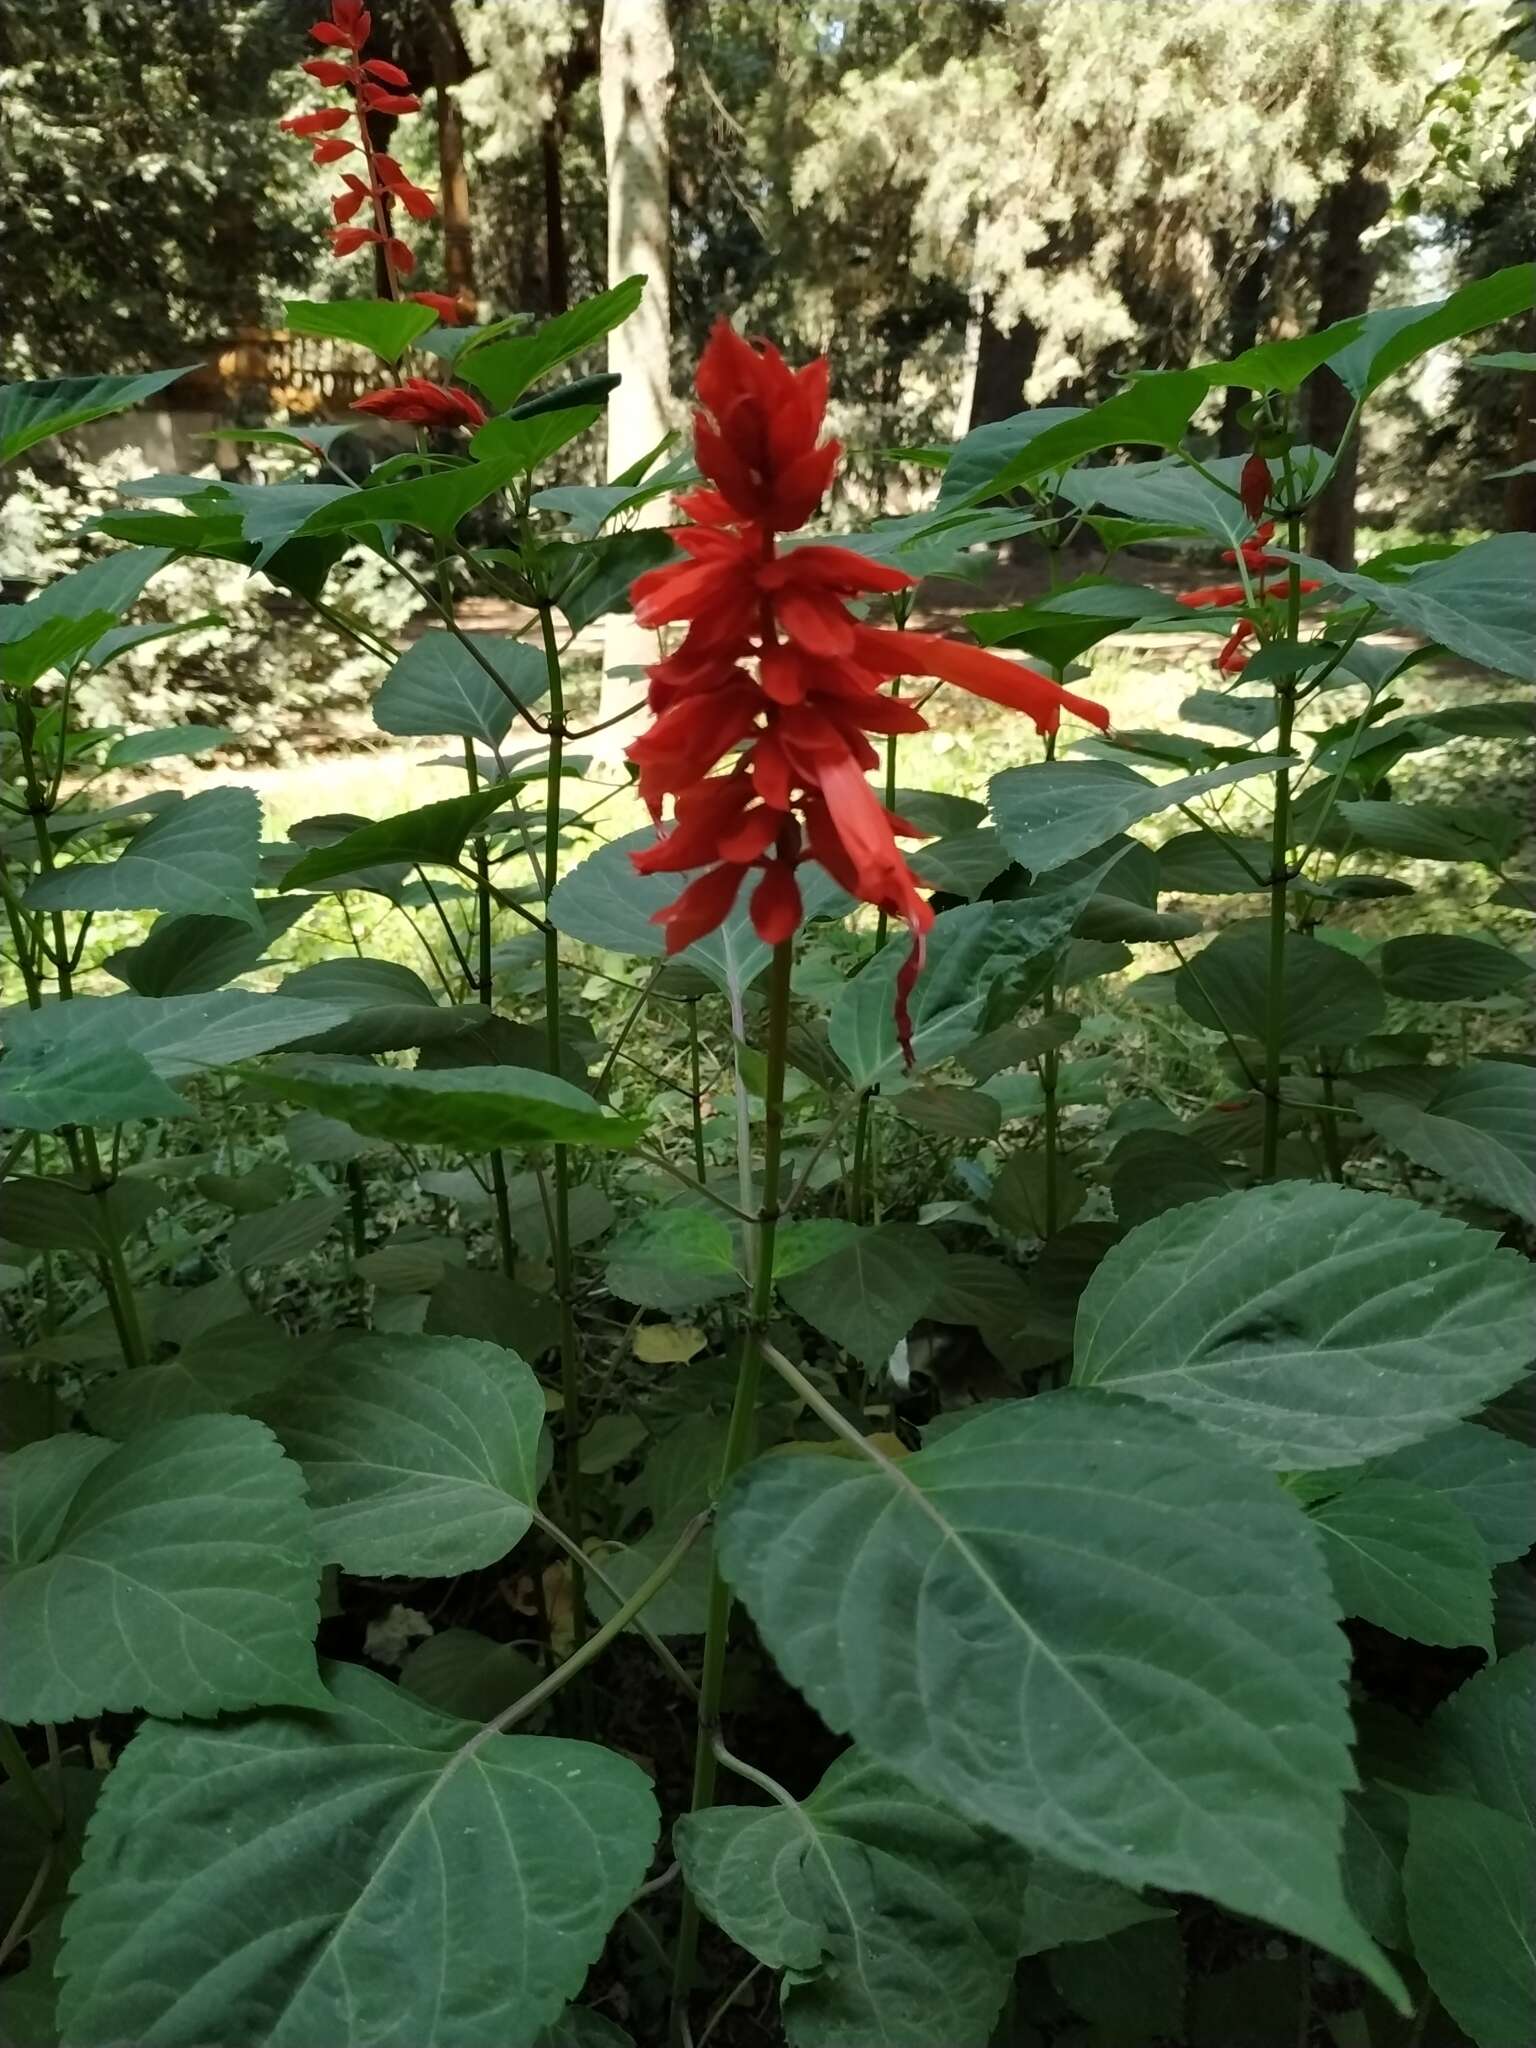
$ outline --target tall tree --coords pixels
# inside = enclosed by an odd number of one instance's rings
[[[456,23],[451,0],[426,0],[425,31],[437,131],[440,188],[439,199],[443,241],[442,286],[472,313],[477,299],[473,233],[468,182],[464,123],[455,93],[469,74],[470,61]]]
[[[666,0],[604,0],[600,58],[600,89],[608,191],[607,259],[610,284],[640,272],[648,280],[639,310],[608,337],[608,368],[622,377],[608,404],[608,467],[616,477],[657,447],[671,427],[670,374],[670,278],[672,249],[667,108],[672,90],[673,52]],[[634,697],[634,679],[609,676],[615,668],[637,666],[656,658],[656,635],[638,626],[630,616],[611,615],[605,636],[603,718]],[[661,525],[670,517],[668,501],[660,498],[644,509],[643,523]],[[615,750],[626,734],[622,725],[608,735],[609,750]]]
[[[1351,146],[1344,176],[1328,192],[1321,208],[1320,281],[1316,324],[1325,326],[1363,314],[1370,308],[1379,258],[1369,236],[1387,212],[1390,196],[1386,181],[1373,170],[1379,150],[1371,137],[1362,137]],[[1356,494],[1358,475],[1358,437],[1353,435],[1341,450],[1331,480],[1314,504],[1308,522],[1308,551],[1345,570],[1355,567]],[[1307,382],[1307,437],[1318,447],[1339,450],[1349,426],[1352,404],[1348,390],[1326,367],[1313,375]]]

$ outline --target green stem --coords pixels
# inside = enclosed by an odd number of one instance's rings
[[[465,977],[479,1002],[489,1012],[493,1006],[493,935],[489,845],[482,834],[474,839],[472,853],[477,902],[476,925],[477,960],[475,969]],[[515,1248],[511,1224],[510,1196],[504,1158],[498,1146],[488,1155],[496,1212],[498,1249],[503,1271],[511,1279],[515,1265]],[[472,740],[463,740],[464,765],[471,795],[480,787],[478,769]]]
[[[45,1791],[41,1780],[30,1764],[13,1729],[6,1723],[0,1722],[0,1764],[4,1767],[7,1781],[15,1786],[18,1799],[30,1809],[40,1828],[51,1838],[59,1832],[62,1818]]]
[[[1342,1183],[1344,1179],[1342,1149],[1340,1144],[1336,1111],[1337,1107],[1333,1073],[1326,1053],[1320,1049],[1318,1059],[1325,1113],[1318,1119],[1324,1155],[1329,1178],[1334,1182]]]
[[[863,1221],[866,1183],[871,1177],[873,1142],[871,1123],[874,1090],[866,1090],[860,1095],[854,1139],[853,1166],[849,1195],[850,1217],[855,1224]],[[893,733],[886,740],[884,801],[888,812],[895,809],[898,736]],[[886,942],[889,922],[887,911],[882,907],[878,912],[873,957],[877,956]],[[893,680],[891,695],[898,698],[901,693],[901,678]],[[898,621],[900,627],[905,628],[906,616],[904,611]]]
[[[354,1260],[361,1259],[367,1251],[367,1214],[366,1191],[361,1169],[356,1159],[346,1163],[345,1178],[349,1198],[351,1229],[352,1255]]]
[[[1288,908],[1291,778],[1289,765],[1276,770],[1271,846],[1268,982],[1266,996],[1263,1121],[1261,1176],[1266,1181],[1275,1179],[1279,1148],[1281,1051],[1284,1033],[1284,979]],[[1290,755],[1297,688],[1294,676],[1279,676],[1275,682],[1277,753]],[[1299,640],[1301,592],[1299,566],[1293,562],[1288,573],[1286,640],[1294,646]],[[1288,540],[1291,553],[1300,553],[1302,537],[1300,511],[1288,511]],[[1288,456],[1285,465],[1287,506],[1293,502],[1294,485]]]
[[[102,1261],[109,1303],[113,1310],[125,1363],[130,1367],[148,1363],[148,1349],[124,1252],[104,1199],[100,1207],[105,1248]],[[92,1192],[105,1197],[112,1184],[98,1150],[94,1130],[82,1128],[80,1135]]]
[[[695,1171],[701,1183],[707,1179],[707,1163],[704,1144],[702,1109],[701,1047],[698,1020],[698,997],[692,997],[687,1002],[692,1137]]]
[[[756,1219],[752,1293],[743,1330],[735,1393],[720,1470],[721,1489],[753,1452],[764,1337],[772,1307],[775,1234],[778,1225],[784,1119],[783,1104],[793,948],[788,942],[775,947],[770,974],[764,1101],[764,1133],[761,1205]],[[717,1738],[732,1600],[728,1587],[716,1569],[712,1576],[701,1674],[691,1811],[699,1812],[712,1805],[717,1771],[714,1743]],[[684,2040],[687,2000],[693,1981],[699,1929],[698,1906],[685,1895],[674,1968],[671,2028],[674,2041]]]
[[[1049,1240],[1059,1229],[1058,1166],[1060,1142],[1058,1092],[1060,1063],[1058,1050],[1052,1046],[1042,1055],[1039,1070],[1044,1107],[1043,1136],[1045,1167],[1043,1234]],[[1041,999],[1042,1015],[1048,1018],[1055,1014],[1057,999],[1054,956],[1051,971],[1046,980]],[[1044,758],[1048,763],[1056,758],[1057,734],[1051,730],[1044,735]],[[1055,554],[1052,550],[1051,559],[1054,584]]]

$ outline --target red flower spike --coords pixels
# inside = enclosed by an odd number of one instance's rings
[[[1271,486],[1271,476],[1267,461],[1256,452],[1248,457],[1240,476],[1239,493],[1243,507],[1249,518],[1257,523],[1262,519]]]
[[[312,162],[320,167],[337,161],[354,152],[357,146],[352,142],[336,138],[330,138],[317,144],[312,153]]]
[[[679,511],[693,523],[672,530],[681,559],[644,574],[631,587],[635,616],[643,625],[684,624],[685,636],[649,673],[652,725],[628,750],[639,772],[639,793],[656,819],[671,796],[675,822],[632,859],[640,873],[693,873],[681,897],[658,916],[671,951],[692,943],[727,916],[748,870],[760,871],[749,904],[754,925],[767,944],[788,941],[804,914],[794,864],[810,856],[849,892],[910,926],[914,949],[897,985],[897,1034],[910,1061],[911,1035],[906,1009],[933,914],[895,841],[903,825],[886,811],[865,777],[880,759],[869,736],[926,730],[921,711],[883,689],[897,675],[930,675],[1025,712],[1044,730],[1054,730],[1064,709],[1107,728],[1106,711],[1018,663],[935,635],[869,628],[850,607],[860,599],[909,589],[910,574],[826,542],[779,552],[775,536],[804,522],[828,487],[840,450],[821,438],[829,378],[825,359],[794,371],[772,347],[755,348],[721,322],[699,363],[696,455],[712,486],[680,496]],[[723,775],[713,772],[733,754],[739,763]]]
[[[411,302],[422,304],[434,312],[441,323],[448,326],[457,326],[462,318],[461,310],[457,299],[447,295],[430,292],[416,292],[407,295]]]
[[[325,87],[339,87],[348,84],[355,75],[353,67],[335,60],[318,58],[304,61],[301,68]]]
[[[346,124],[352,117],[349,109],[337,107],[320,109],[302,115],[287,117],[279,123],[280,130],[300,138],[306,138],[337,129]]]
[[[487,416],[475,399],[463,390],[436,385],[425,379],[411,378],[400,385],[367,395],[355,401],[352,409],[401,423],[431,427],[458,427],[477,428],[485,424]]]
[[[386,85],[408,90],[410,86],[410,78],[405,71],[393,63],[379,59],[365,60],[362,69],[370,77]]]

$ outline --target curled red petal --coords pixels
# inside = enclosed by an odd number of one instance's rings
[[[352,47],[352,38],[347,32],[332,23],[318,22],[312,25],[309,32],[313,39],[325,46],[345,48]]]
[[[902,664],[897,673],[926,675],[955,684],[969,692],[1030,716],[1042,731],[1055,730],[1063,709],[1104,731],[1110,726],[1107,708],[1067,690],[1039,672],[986,650],[930,634],[865,629],[860,638],[861,650],[868,641],[878,641],[881,651]]]
[[[457,325],[462,317],[459,301],[455,297],[431,292],[416,292],[407,295],[412,302],[422,304],[434,312],[441,323],[450,326]]]
[[[724,864],[707,870],[688,885],[674,902],[655,914],[650,921],[663,927],[666,937],[666,950],[669,955],[677,953],[718,928],[733,908],[746,868],[739,865]]]
[[[358,146],[352,142],[336,138],[330,138],[316,144],[312,154],[312,162],[319,166],[328,165],[354,152]]]
[[[408,90],[410,86],[410,77],[403,69],[389,61],[375,58],[366,60],[362,67],[369,77],[386,85]]]
[[[363,104],[368,111],[386,115],[402,116],[418,111],[422,102],[412,93],[398,94],[379,86],[366,84],[362,87],[360,96]]]
[[[334,197],[331,204],[334,219],[339,224],[346,223],[352,219],[364,204],[369,196],[365,188],[347,191]]]
[[[376,244],[383,239],[377,229],[367,229],[348,226],[333,231],[332,240],[333,253],[338,257],[344,257],[369,244]]]
[[[326,87],[338,87],[348,84],[354,75],[352,66],[333,59],[316,58],[304,61],[301,67],[306,73]]]
[[[390,238],[386,244],[386,254],[390,267],[403,276],[408,276],[414,271],[416,260],[414,254],[408,245],[398,238]]]
[[[750,900],[749,911],[754,930],[765,945],[777,946],[791,941],[800,924],[803,912],[802,898],[793,866],[785,861],[774,860],[767,864]]]
[[[344,126],[352,117],[350,110],[344,107],[317,109],[304,114],[285,118],[278,124],[281,130],[301,138],[323,134]]]

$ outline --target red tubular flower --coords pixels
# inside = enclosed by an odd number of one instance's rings
[[[1256,452],[1249,456],[1240,475],[1239,492],[1244,509],[1250,519],[1257,522],[1262,519],[1271,486],[1271,478],[1268,462]]]
[[[351,117],[346,108],[323,108],[301,115],[288,117],[279,123],[280,129],[297,137],[305,138],[335,130],[345,125]]]
[[[643,625],[685,624],[680,644],[649,671],[652,725],[629,749],[644,800],[658,822],[670,796],[674,821],[633,862],[643,874],[702,870],[657,918],[674,953],[711,931],[730,913],[748,871],[761,871],[750,900],[751,921],[765,944],[790,938],[803,913],[795,866],[813,858],[849,892],[908,924],[914,945],[897,983],[897,1033],[910,1063],[908,1000],[933,914],[895,840],[912,830],[886,811],[865,777],[879,758],[869,736],[927,729],[917,708],[883,692],[896,676],[932,676],[1029,715],[1043,732],[1055,730],[1064,708],[1107,730],[1105,709],[999,654],[932,635],[866,626],[849,607],[861,598],[909,589],[916,578],[848,549],[817,542],[780,551],[775,537],[808,520],[832,478],[840,446],[821,439],[829,383],[826,359],[792,370],[774,347],[755,348],[720,321],[699,364],[696,457],[711,486],[678,498],[689,524],[673,531],[684,560],[643,574],[631,587],[635,616]],[[741,760],[724,775],[712,772],[737,752]]]
[[[425,379],[411,378],[400,385],[367,395],[355,401],[352,408],[379,417],[407,424],[435,427],[479,427],[486,423],[487,416],[475,399],[463,390],[436,385]]]
[[[455,297],[432,292],[416,292],[407,295],[411,301],[426,306],[433,311],[442,324],[452,326],[457,325],[462,317],[459,301]]]
[[[421,102],[414,94],[403,94],[393,93],[382,87],[369,83],[362,86],[360,94],[361,103],[367,111],[390,115],[405,115],[419,111]]]
[[[357,145],[349,141],[335,138],[331,138],[317,144],[312,154],[312,160],[316,165],[324,166],[355,152]]]
[[[410,84],[409,75],[397,65],[381,59],[368,59],[361,67],[369,77],[387,85],[409,90]]]
[[[1245,619],[1238,621],[1216,659],[1215,665],[1220,672],[1228,674],[1241,674],[1246,669],[1248,657],[1241,651],[1247,639],[1255,633],[1255,627],[1251,621]]]
[[[339,61],[318,58],[306,61],[301,66],[302,70],[326,87],[339,87],[350,83],[355,75],[353,67]]]

